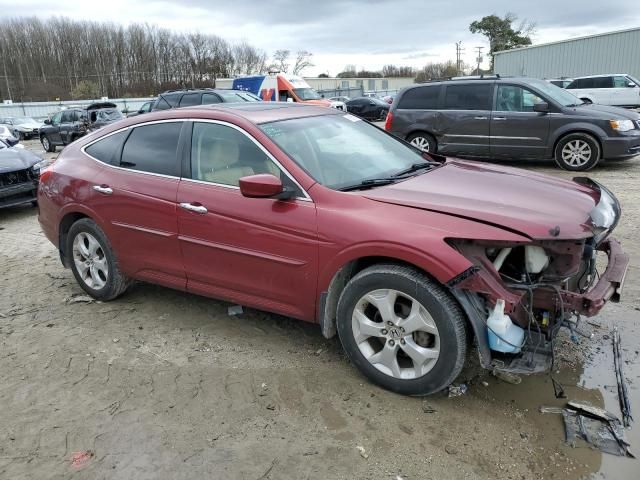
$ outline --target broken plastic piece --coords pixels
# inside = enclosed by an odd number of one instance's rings
[[[240,305],[233,305],[229,307],[228,308],[228,315],[230,316],[234,316],[243,314],[243,307]]]
[[[449,398],[461,396],[466,394],[468,389],[467,385],[463,383],[457,386],[451,384],[448,388],[448,396]]]

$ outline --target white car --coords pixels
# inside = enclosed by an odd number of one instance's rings
[[[628,74],[606,74],[575,78],[570,84],[566,86],[566,89],[586,103],[593,103],[623,107],[640,107],[640,81]]]

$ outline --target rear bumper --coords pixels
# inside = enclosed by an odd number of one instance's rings
[[[640,154],[640,135],[633,135],[635,136],[613,137],[608,137],[602,140],[602,144],[603,152],[602,157],[605,159],[620,159],[629,158]]]

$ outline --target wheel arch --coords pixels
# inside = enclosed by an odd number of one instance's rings
[[[66,250],[66,242],[68,233],[72,225],[79,220],[85,218],[89,218],[104,230],[102,219],[94,212],[84,206],[75,204],[68,205],[62,210],[58,224],[58,248],[62,264],[67,268],[69,268],[69,259]]]
[[[437,135],[433,132],[423,127],[415,127],[408,131],[408,132],[404,137],[404,138],[407,142],[409,138],[410,137],[415,134],[420,133],[427,134],[432,137],[437,141],[438,140]]]

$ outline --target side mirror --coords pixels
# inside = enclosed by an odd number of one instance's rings
[[[635,88],[636,86],[637,85],[633,82],[628,82],[627,85],[627,87],[631,88]]]
[[[274,198],[284,200],[294,197],[294,192],[284,188],[280,179],[273,175],[269,174],[256,174],[249,176],[243,177],[239,179],[239,185],[241,194],[246,197],[251,198]]]
[[[290,97],[288,97],[286,101],[288,103],[294,103],[294,99]]]
[[[543,113],[548,113],[549,111],[549,106],[547,102],[540,102],[533,105],[533,110],[534,112]]]
[[[51,120],[49,119],[45,119],[44,122],[44,124],[49,125],[51,125]]]

